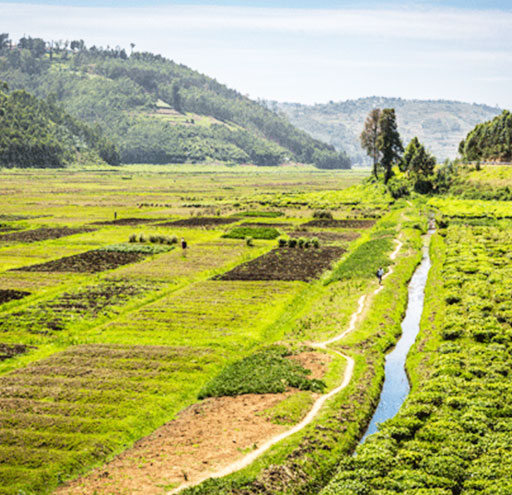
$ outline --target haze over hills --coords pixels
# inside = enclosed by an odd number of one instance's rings
[[[145,52],[135,52],[129,55],[121,48],[87,47],[82,39],[69,42],[48,42],[39,38],[23,37],[16,43],[8,39],[8,34],[3,32],[0,36],[0,80],[6,81],[11,89],[25,89],[41,99],[50,97],[74,117],[82,120],[90,125],[99,125],[106,135],[118,148],[122,163],[192,163],[210,161],[272,165],[293,161],[314,164],[320,168],[350,168],[350,163],[345,154],[336,151],[332,146],[313,138],[261,104],[248,98],[207,76],[159,55]]]
[[[338,149],[343,149],[356,164],[370,163],[359,142],[359,136],[368,113],[374,108],[395,108],[397,117],[399,131],[405,146],[415,135],[440,162],[447,158],[456,158],[459,144],[477,124],[491,119],[502,111],[498,108],[483,105],[441,100],[408,100],[399,98],[370,97],[340,102],[330,102],[325,104],[305,105],[293,103],[266,102],[270,109],[282,112],[293,124],[309,133],[316,138],[333,145]]]

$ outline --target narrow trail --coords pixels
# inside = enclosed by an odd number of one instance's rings
[[[339,386],[317,399],[308,413],[301,422],[290,429],[270,439],[258,448],[239,460],[213,473],[209,473],[199,479],[181,485],[168,493],[168,495],[176,494],[185,489],[197,485],[210,478],[218,478],[226,476],[242,469],[251,464],[256,459],[276,444],[302,430],[313,421],[326,401],[344,389],[351,381],[355,364],[354,359],[338,351],[331,349],[331,351],[347,360],[347,365],[345,369],[342,382]],[[352,314],[349,325],[342,333],[326,341],[317,343],[310,343],[307,345],[318,349],[327,350],[327,346],[340,340],[355,329],[357,320],[363,311],[367,300],[367,295],[363,295],[359,300],[357,310]],[[398,254],[403,244],[399,239],[394,239],[397,245],[394,251],[390,255],[390,259],[394,260]],[[370,295],[375,296],[385,287],[381,285]],[[393,273],[392,266],[383,277],[383,280]]]

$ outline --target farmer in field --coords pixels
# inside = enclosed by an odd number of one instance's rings
[[[379,267],[376,274],[379,281],[379,285],[382,285],[382,280],[384,273],[384,271],[382,267]]]
[[[183,257],[184,256],[186,255],[187,243],[185,239],[183,237],[181,240],[181,245],[183,253]]]

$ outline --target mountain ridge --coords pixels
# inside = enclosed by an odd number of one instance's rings
[[[368,164],[369,160],[359,143],[359,137],[367,115],[374,108],[395,108],[399,130],[405,145],[415,136],[441,161],[447,158],[453,159],[457,156],[458,145],[477,124],[488,120],[500,113],[501,109],[483,104],[461,102],[454,100],[427,100],[372,96],[357,99],[308,105],[286,102],[266,101],[267,106],[275,111],[282,112],[294,124],[318,139],[322,139],[335,147],[344,149],[354,162],[360,164]]]

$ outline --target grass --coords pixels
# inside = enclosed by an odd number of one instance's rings
[[[261,412],[259,415],[264,416],[274,424],[285,425],[291,425],[299,423],[311,408],[314,402],[314,398],[311,392],[307,391],[301,391],[288,397],[271,408]]]
[[[229,396],[233,396],[253,393],[257,394],[272,393],[282,393],[290,387],[320,392],[325,388],[325,383],[320,380],[307,378],[309,372],[300,365],[286,358],[291,355],[290,350],[283,346],[270,346],[246,357],[241,360],[233,362],[226,367],[200,391],[199,398]]]
[[[229,231],[222,236],[226,238],[239,239],[245,239],[249,237],[253,239],[259,239],[272,240],[277,238],[280,234],[278,230],[272,227],[234,227]]]

